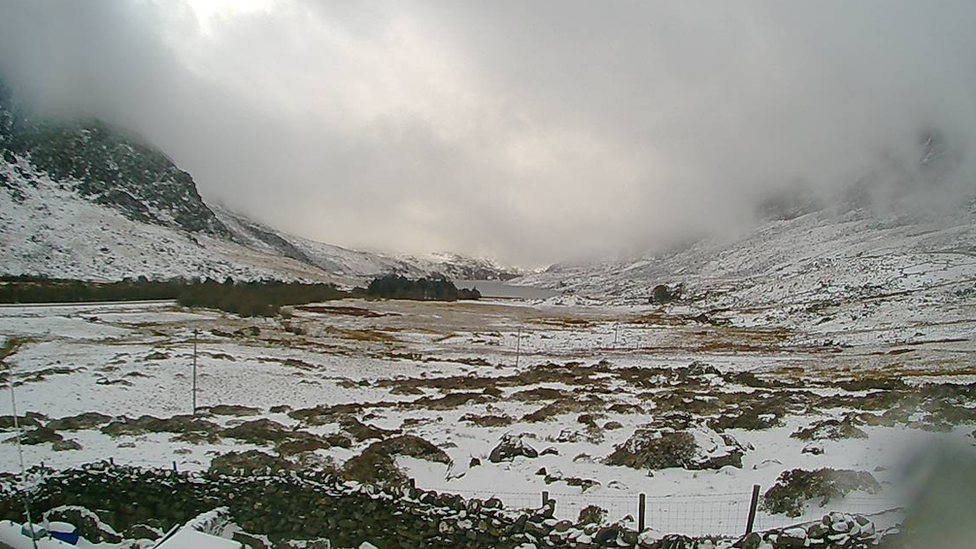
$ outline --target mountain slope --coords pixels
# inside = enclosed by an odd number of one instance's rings
[[[33,117],[0,82],[0,239],[3,274],[37,274],[55,277],[110,279],[141,276],[153,278],[198,277],[247,279],[264,278],[316,280],[344,283],[358,283],[383,273],[394,272],[416,277],[438,273],[457,278],[493,278],[513,276],[512,272],[497,267],[490,262],[454,256],[438,261],[354,251],[288,235],[221,208],[211,208],[202,199],[191,176],[177,167],[164,153],[127,132],[95,120],[56,121]]]
[[[574,264],[560,264],[516,281],[520,284],[542,286],[619,303],[647,303],[658,283],[680,290],[680,298],[664,307],[691,317],[705,312],[702,322],[729,321],[736,325],[766,326],[810,334],[811,343],[837,343],[898,342],[911,344],[973,338],[976,330],[976,186],[955,153],[937,133],[925,132],[920,140],[916,164],[891,162],[846,188],[841,198],[825,205],[802,193],[763,205],[766,220],[744,233],[703,239],[677,249]]]

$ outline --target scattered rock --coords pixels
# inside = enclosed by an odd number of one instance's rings
[[[67,439],[68,440],[55,441],[52,446],[54,451],[74,451],[83,449],[82,445],[75,440]]]
[[[538,457],[538,452],[523,441],[521,436],[507,434],[501,439],[499,443],[491,452],[488,459],[493,463],[498,463],[504,461],[509,461],[517,457],[522,456],[529,458],[534,458]]]
[[[819,444],[810,444],[805,446],[800,452],[804,454],[815,455],[822,455],[824,452],[823,446]]]

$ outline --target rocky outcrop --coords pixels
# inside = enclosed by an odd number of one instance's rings
[[[671,430],[667,429],[639,429],[627,441],[617,446],[612,454],[606,458],[605,462],[610,465],[617,465],[640,469],[658,470],[674,467],[692,470],[717,469],[727,466],[742,468],[743,449],[737,444],[731,444],[713,431],[702,429]]]
[[[510,434],[506,434],[499,442],[489,455],[489,460],[493,463],[498,463],[504,461],[510,461],[517,457],[522,456],[529,458],[535,458],[539,455],[536,450],[524,442],[521,436]]]

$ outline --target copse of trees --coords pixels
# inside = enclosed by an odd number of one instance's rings
[[[152,281],[143,277],[115,282],[100,282],[73,280],[50,279],[39,277],[5,277],[0,280],[0,303],[40,303],[126,301],[174,299],[181,305],[189,307],[209,307],[246,316],[273,316],[277,314],[281,306],[339,299],[356,295],[355,291],[342,291],[330,284],[310,284],[273,281],[236,282],[229,278],[222,283],[208,279],[202,281],[176,279],[165,281]]]
[[[393,274],[389,274],[373,280],[366,289],[366,296],[374,298],[424,300],[454,301],[460,299],[478,299],[482,296],[477,289],[459,289],[449,280],[444,277],[421,278],[417,280],[411,280],[403,276]]]
[[[373,280],[366,289],[339,290],[334,284],[269,281],[236,282],[228,277],[225,281],[172,279],[164,281],[154,281],[143,277],[114,282],[101,282],[47,278],[31,276],[12,276],[0,277],[0,303],[59,303],[152,300],[172,299],[187,307],[209,307],[245,316],[275,316],[283,306],[326,301],[355,297],[398,299],[453,301],[460,299],[479,299],[482,295],[476,290],[458,289],[452,282],[443,277],[414,280],[391,274]]]
[[[245,316],[275,316],[282,306],[341,299],[352,296],[351,292],[339,290],[333,284],[318,284],[288,283],[277,281],[234,282],[230,280],[220,283],[208,280],[204,282],[185,286],[176,297],[179,304],[189,307],[210,307]]]

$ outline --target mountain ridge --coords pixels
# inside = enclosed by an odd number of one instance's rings
[[[489,261],[455,256],[449,260],[432,261],[410,256],[361,252],[289,235],[221,207],[210,206],[202,199],[190,174],[180,169],[167,155],[138,136],[95,119],[56,120],[38,117],[19,104],[12,93],[0,80],[0,241],[3,245],[3,273],[93,279],[198,277],[247,279],[262,278],[294,279],[352,284],[391,272],[416,277],[439,274],[453,278],[509,278],[518,273]]]

